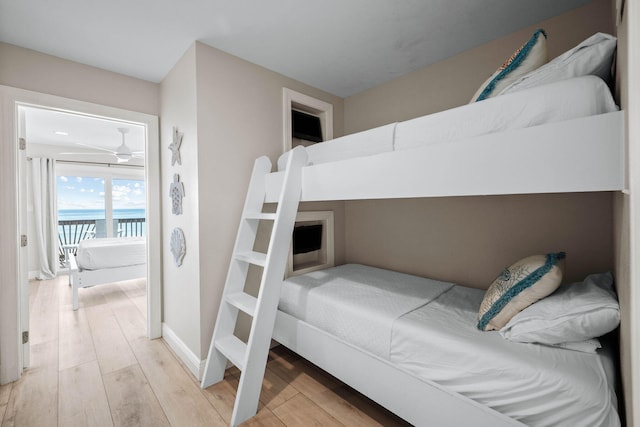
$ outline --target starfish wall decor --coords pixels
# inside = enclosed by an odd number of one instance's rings
[[[171,163],[172,167],[176,162],[181,166],[180,147],[182,142],[183,134],[181,131],[180,133],[178,129],[175,125],[173,128],[173,138],[171,143],[168,148],[172,151],[172,156]]]

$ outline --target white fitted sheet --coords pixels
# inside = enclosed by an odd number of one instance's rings
[[[361,265],[345,265],[288,279],[284,282],[279,309],[285,312],[389,361],[418,377],[433,381],[531,426],[573,425],[620,426],[616,408],[616,398],[614,390],[614,363],[610,353],[604,350],[591,354],[533,344],[514,343],[503,339],[498,332],[480,332],[475,327],[477,313],[484,291]]]
[[[76,256],[76,261],[80,270],[97,270],[107,268],[112,268],[144,264],[146,263],[146,239],[143,237],[131,237],[129,238],[100,238],[83,240],[79,244]]]
[[[388,358],[393,322],[402,315],[432,300],[452,286],[452,284],[355,264],[348,264],[324,270],[320,270],[286,280],[281,292],[279,309],[311,324],[320,327],[331,334],[354,344],[374,354]]]
[[[505,131],[606,113],[619,110],[608,87],[603,80],[595,76],[582,76],[491,98],[480,102],[473,103],[399,123],[395,123],[312,145],[306,148],[309,165],[343,160],[387,152],[404,150],[436,144],[462,140],[466,138]],[[278,161],[278,170],[284,170],[289,152],[282,154]]]

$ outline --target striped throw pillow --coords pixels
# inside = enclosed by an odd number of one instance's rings
[[[524,75],[538,68],[548,62],[548,57],[546,43],[546,34],[544,30],[538,29],[529,40],[514,52],[481,86],[473,96],[471,102],[480,101],[498,95],[507,87]]]
[[[513,264],[500,273],[487,290],[480,307],[477,327],[481,330],[499,330],[508,323],[511,318],[528,306],[552,293],[560,286],[563,275],[565,252],[536,255],[525,258]]]

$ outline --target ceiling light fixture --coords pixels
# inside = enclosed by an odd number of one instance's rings
[[[68,132],[62,131],[55,131],[54,133],[58,135],[67,136],[69,135]]]

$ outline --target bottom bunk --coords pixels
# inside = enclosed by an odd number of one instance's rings
[[[580,351],[552,346],[508,341],[497,331],[479,331],[476,326],[478,314],[484,291],[360,265],[345,265],[292,278],[284,282],[273,338],[403,418],[415,425],[473,425],[501,426],[518,425],[542,426],[569,425],[620,425],[615,392],[615,352],[603,341],[603,348],[596,350],[593,341],[576,346]]]

